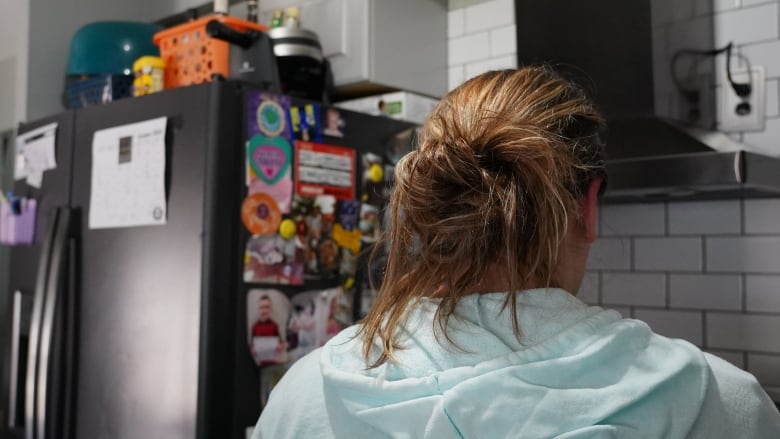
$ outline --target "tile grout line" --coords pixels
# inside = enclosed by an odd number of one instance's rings
[[[705,236],[701,236],[701,245],[702,269],[702,273],[708,273],[707,254],[707,239],[706,234]]]
[[[707,333],[707,312],[703,310],[701,311],[702,319],[701,323],[702,325],[702,347],[705,348],[708,346]]]
[[[669,237],[671,232],[670,221],[670,209],[669,202],[665,202],[664,205],[664,235],[665,237]]]
[[[665,272],[667,273],[664,273],[665,279],[665,301],[666,309],[671,309],[671,276],[669,272]]]

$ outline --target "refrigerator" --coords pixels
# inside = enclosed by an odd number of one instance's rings
[[[245,246],[250,236],[240,216],[246,189],[247,94],[254,91],[250,85],[232,81],[217,81],[63,113],[19,126],[20,134],[57,121],[56,156],[58,168],[46,172],[40,190],[16,181],[14,192],[38,199],[39,207],[34,245],[12,247],[9,293],[17,298],[8,339],[2,341],[2,355],[9,371],[2,401],[5,413],[14,412],[0,428],[0,437],[51,438],[166,438],[244,438],[248,427],[253,426],[261,411],[260,368],[254,363],[247,346],[247,291],[264,285],[243,282]],[[91,229],[88,223],[92,178],[92,141],[96,131],[161,117],[165,117],[165,190],[168,216],[164,225]],[[323,136],[322,143],[355,149],[358,155],[372,152],[381,156],[394,137],[415,127],[409,123],[340,110],[343,137]],[[333,280],[306,281],[302,286],[275,287],[287,294],[333,285]],[[358,159],[356,173],[364,172]],[[356,198],[362,194],[356,182]]]

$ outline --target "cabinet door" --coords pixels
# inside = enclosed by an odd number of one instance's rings
[[[369,0],[325,0],[308,4],[302,11],[302,20],[305,25],[319,35],[325,56],[329,59],[333,72],[335,85],[339,86],[352,84],[369,80]]]

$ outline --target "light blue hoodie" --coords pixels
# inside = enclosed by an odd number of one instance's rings
[[[433,337],[434,300],[422,303],[410,316],[405,327],[405,349],[397,353],[398,362],[367,370],[360,352],[360,340],[353,338],[357,327],[348,328],[323,347],[298,361],[277,385],[259,419],[253,439],[322,438],[480,438],[780,438],[780,414],[751,375],[681,340],[672,340],[652,333],[646,323],[622,318],[616,312],[588,306],[563,290],[528,290],[517,294],[518,314],[522,332],[520,340],[514,335],[508,311],[500,312],[504,293],[468,296],[461,301],[447,333],[460,349]]]

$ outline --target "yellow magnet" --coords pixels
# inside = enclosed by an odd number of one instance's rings
[[[296,224],[293,220],[289,219],[284,219],[280,224],[279,228],[279,232],[280,236],[286,240],[293,238],[296,234],[297,229]]]
[[[377,183],[381,182],[384,176],[384,172],[381,165],[374,163],[369,168],[369,177],[372,182]]]

